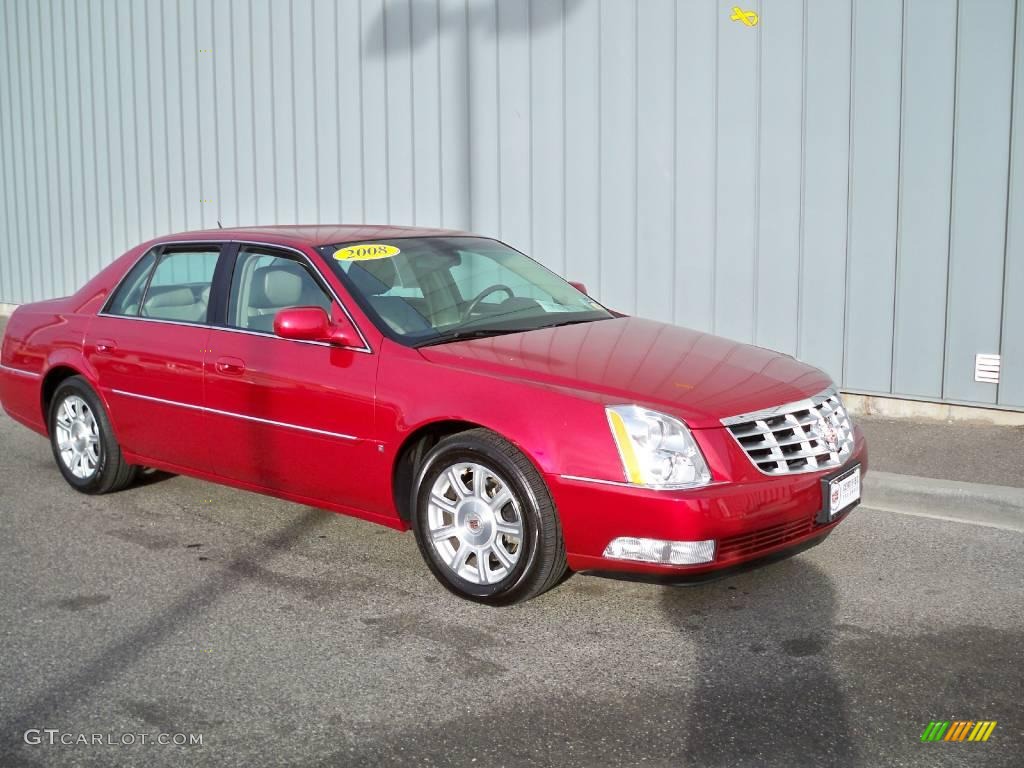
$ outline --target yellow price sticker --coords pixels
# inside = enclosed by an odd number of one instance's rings
[[[391,245],[383,244],[361,244],[359,245],[351,246],[337,250],[333,255],[336,260],[343,261],[356,261],[369,260],[393,257],[401,252],[399,248]]]

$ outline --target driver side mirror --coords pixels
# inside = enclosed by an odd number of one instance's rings
[[[584,283],[577,281],[572,281],[568,281],[568,283],[582,293],[589,296],[589,293]]]
[[[274,334],[282,338],[303,341],[317,341],[339,346],[352,346],[352,336],[347,328],[332,323],[326,312],[321,307],[295,307],[281,310],[276,313],[274,320]]]

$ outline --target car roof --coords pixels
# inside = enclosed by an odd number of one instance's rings
[[[219,240],[268,241],[279,244],[314,246],[392,238],[443,236],[464,236],[473,234],[464,231],[423,227],[391,225],[360,225],[320,224],[316,225],[284,225],[207,229],[164,236],[156,239],[155,243],[183,240]]]

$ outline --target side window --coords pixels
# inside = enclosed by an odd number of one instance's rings
[[[108,314],[123,316],[137,316],[139,312],[141,301],[152,267],[156,260],[156,255],[154,251],[150,251],[137,262],[123,279],[103,311]]]
[[[237,328],[269,333],[273,332],[274,315],[282,309],[304,306],[316,306],[331,314],[332,300],[306,266],[297,260],[260,249],[243,248],[239,251],[234,269],[228,306],[228,326]]]
[[[206,323],[207,311],[214,272],[219,255],[219,248],[211,247],[199,249],[194,248],[169,250],[162,253],[154,269],[140,312],[142,317],[193,323]]]

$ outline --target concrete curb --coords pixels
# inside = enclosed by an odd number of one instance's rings
[[[980,484],[919,477],[870,470],[864,482],[863,504],[869,508],[1024,532],[1024,488]]]
[[[1024,426],[1024,411],[1018,409],[987,407],[979,404],[971,405],[967,404],[945,403],[891,396],[867,395],[844,391],[842,394],[844,403],[851,414],[855,416],[874,416],[891,419],[953,423],[984,424],[999,426]]]

